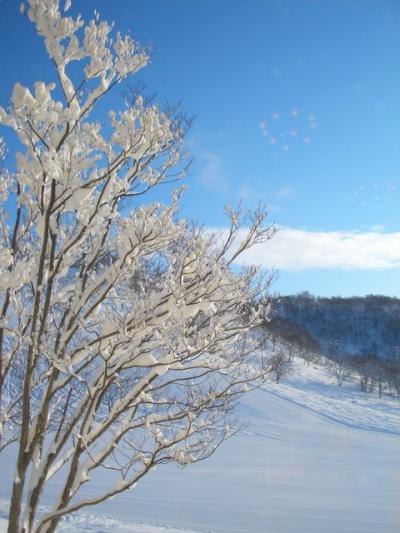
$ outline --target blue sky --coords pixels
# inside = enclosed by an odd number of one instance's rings
[[[400,296],[400,230],[399,225],[400,179],[400,3],[396,0],[116,0],[74,0],[71,14],[80,12],[87,20],[96,7],[105,19],[114,20],[118,29],[131,32],[141,43],[153,49],[152,64],[137,77],[159,101],[182,102],[183,109],[198,116],[186,142],[194,158],[182,204],[182,214],[207,226],[224,226],[223,205],[242,199],[245,206],[252,207],[262,200],[270,207],[270,218],[282,228],[275,241],[247,257],[267,267],[276,266],[280,273],[273,290],[289,293],[305,290],[322,295],[347,295],[377,293]],[[39,79],[51,81],[53,73],[40,41],[25,18],[19,14],[17,0],[1,0],[0,5],[0,105],[4,105],[16,80],[28,85]],[[117,93],[110,104],[117,109],[121,99]]]

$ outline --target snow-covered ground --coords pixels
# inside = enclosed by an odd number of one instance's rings
[[[181,528],[177,528],[160,525],[152,525],[141,523],[125,522],[99,514],[95,515],[80,513],[65,518],[62,524],[57,530],[61,533],[106,533],[111,532],[116,533],[120,532],[125,533],[195,533]],[[0,533],[7,533],[7,520],[4,518],[7,514],[7,502],[3,500],[0,503]]]
[[[138,485],[137,489],[71,518],[60,528],[60,532],[114,533],[119,530],[134,533],[182,533],[182,530],[211,533],[398,533],[400,529],[400,405],[398,399],[360,393],[356,381],[349,381],[339,388],[329,370],[318,365],[306,366],[302,360],[295,360],[294,373],[281,384],[272,384],[246,397],[240,409],[240,417],[249,424],[243,433],[225,443],[210,460],[184,469],[171,466],[161,467]],[[5,454],[0,460],[0,497],[7,498],[12,459]],[[97,487],[87,485],[86,490],[99,491],[107,479],[106,474],[97,479]]]
[[[302,358],[294,358],[292,372],[281,384],[266,385],[266,389],[279,396],[289,400],[334,420],[355,427],[372,430],[400,434],[400,399],[387,396],[379,398],[377,394],[367,394],[360,391],[358,381],[354,379],[346,379],[340,388],[333,374],[325,364],[315,364],[311,363],[307,366]],[[327,363],[326,359],[322,358],[322,363]]]

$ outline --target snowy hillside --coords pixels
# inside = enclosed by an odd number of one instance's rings
[[[296,403],[333,420],[358,428],[400,434],[400,405],[399,398],[384,396],[380,398],[375,394],[367,394],[360,391],[358,381],[354,379],[346,379],[342,386],[338,387],[332,372],[324,365],[311,363],[307,366],[302,359],[294,357],[293,367],[289,376],[280,384],[267,385],[265,389],[280,397]],[[327,361],[321,358],[322,362]]]
[[[281,384],[270,384],[253,394],[247,396],[240,408],[240,417],[249,424],[243,433],[225,443],[211,459],[185,469],[170,466],[159,469],[141,482],[135,490],[69,519],[58,531],[62,533],[109,533],[119,531],[135,533],[180,533],[184,530],[205,533],[397,533],[400,529],[398,506],[400,499],[400,405],[398,399],[360,393],[357,382],[348,380],[339,388],[327,367],[314,364],[306,365],[303,360],[295,359],[293,373]],[[0,466],[3,475],[0,487],[0,497],[6,499],[9,483],[4,480],[12,475],[11,459],[3,456]],[[107,473],[97,479],[97,487],[86,490],[100,490],[107,481]],[[0,516],[5,517],[4,507]]]

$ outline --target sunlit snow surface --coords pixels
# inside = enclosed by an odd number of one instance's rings
[[[194,533],[184,529],[158,525],[154,526],[142,523],[124,522],[104,516],[99,514],[95,515],[80,513],[65,518],[62,524],[57,530],[60,533],[107,533],[111,532],[116,533],[120,532],[125,533]],[[5,515],[6,511],[6,502],[1,500],[0,504],[0,533],[7,533],[7,521],[1,515]]]
[[[115,533],[121,531],[136,533],[182,533],[181,528],[192,531],[227,533],[400,533],[400,403],[398,399],[383,398],[359,392],[356,382],[347,382],[340,388],[335,385],[334,378],[322,367],[296,360],[294,373],[282,385],[269,385],[246,398],[240,410],[241,418],[249,424],[245,432],[225,443],[211,459],[183,470],[176,467],[161,467],[141,482],[135,491],[126,493],[111,501],[69,519],[59,532]],[[0,497],[8,498],[11,459],[4,454],[1,463]],[[85,488],[87,494],[100,492],[107,480],[106,473],[96,479],[96,486],[88,484]]]
[[[270,391],[279,396],[287,399],[332,419],[354,427],[400,434],[400,399],[386,396],[379,398],[377,394],[366,394],[360,391],[356,380],[346,380],[339,388],[334,377],[325,366],[310,363],[307,367],[302,359],[294,358],[293,369],[290,375],[278,386],[274,385],[265,387]]]

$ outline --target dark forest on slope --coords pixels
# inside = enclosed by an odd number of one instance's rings
[[[273,299],[273,308],[272,319],[268,326],[271,331],[285,339],[328,356],[370,356],[382,358],[395,358],[400,357],[400,299],[383,296],[373,296],[344,298],[338,297],[329,298],[312,296],[308,292],[292,296],[283,296]]]

